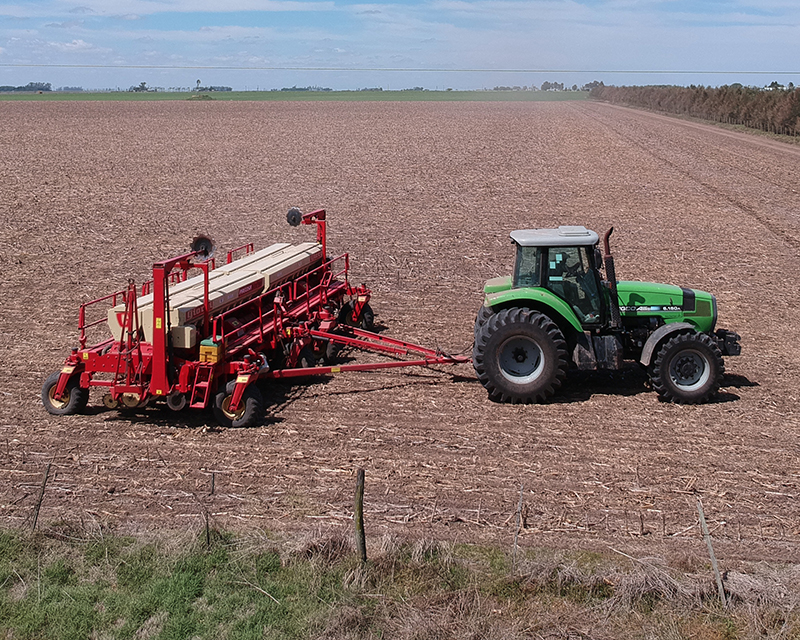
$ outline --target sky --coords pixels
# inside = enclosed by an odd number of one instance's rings
[[[800,85],[800,0],[534,0],[530,1],[444,0],[421,2],[410,0],[364,3],[330,0],[53,0],[0,2],[0,85],[23,85],[29,82],[50,82],[54,88],[77,85],[86,89],[127,88],[140,83],[163,88],[225,85],[239,91],[313,85],[345,90],[372,87],[394,90],[415,87],[463,90],[511,86],[539,86],[546,81],[580,86],[594,80],[617,85],[669,84],[718,86],[735,82],[762,87],[773,81]]]

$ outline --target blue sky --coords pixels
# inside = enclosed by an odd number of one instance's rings
[[[379,86],[389,90],[412,87],[468,89],[506,85],[538,85],[547,80],[573,85],[601,79],[607,84],[702,84],[714,86],[736,82],[762,86],[772,81],[800,83],[800,0],[536,0],[527,2],[452,0],[355,3],[332,0],[311,1],[205,0],[21,0],[0,3],[0,85],[51,82],[54,87],[125,88],[143,81],[151,86],[188,87],[196,83],[229,85],[236,89],[262,89],[314,85],[343,89]],[[740,73],[654,73],[667,71]],[[76,65],[68,68],[44,65]]]

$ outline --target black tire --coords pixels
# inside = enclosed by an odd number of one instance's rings
[[[327,365],[333,365],[338,361],[338,357],[343,345],[340,343],[327,339],[318,339],[313,342],[312,350],[317,363],[321,362]]]
[[[480,331],[483,326],[491,317],[494,313],[491,307],[487,307],[483,304],[478,311],[477,314],[474,326],[474,338],[476,342]]]
[[[356,321],[352,319],[353,309],[353,304],[350,301],[342,306],[337,319],[340,324],[357,327],[370,332],[374,327],[374,312],[368,303],[364,305]]]
[[[565,341],[562,333],[555,323],[544,314],[527,309],[513,308],[500,311],[492,316],[480,329],[473,352],[473,365],[479,379],[493,400],[504,402],[519,403],[541,402],[551,397],[561,385],[565,377],[569,364]]]
[[[61,401],[56,400],[53,396],[62,372],[58,371],[51,374],[45,381],[43,385],[41,395],[43,404],[45,408],[50,414],[57,415],[69,415],[79,413],[86,407],[89,397],[89,388],[85,389],[81,388],[79,383],[80,379],[80,375],[75,375],[70,378],[65,388]]]
[[[705,333],[681,333],[666,340],[658,350],[650,370],[651,381],[654,389],[663,400],[683,404],[695,404],[705,402],[719,389],[724,370],[724,363],[722,355],[715,341]]]
[[[226,385],[225,389],[220,389],[216,395],[213,409],[216,420],[222,427],[248,427],[255,426],[264,414],[264,405],[262,395],[254,383],[246,387],[243,394],[239,409],[236,413],[227,411],[235,386],[235,379]]]
[[[374,329],[375,319],[374,313],[372,309],[369,304],[365,304],[359,316],[359,325],[363,330],[367,331],[371,331]]]
[[[317,359],[312,348],[309,345],[301,349],[298,355],[296,366],[298,368],[312,368],[317,366]]]
[[[327,365],[333,365],[338,362],[340,353],[344,345],[341,343],[330,340],[328,340],[325,345],[324,353],[322,357],[323,362]]]

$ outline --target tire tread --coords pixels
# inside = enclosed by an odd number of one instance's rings
[[[558,326],[547,316],[539,312],[524,308],[515,307],[494,313],[480,328],[477,333],[473,350],[473,365],[479,380],[486,389],[491,400],[500,402],[521,403],[537,403],[542,402],[553,396],[563,383],[569,365],[565,340]],[[494,334],[499,330],[515,324],[530,324],[545,334],[552,343],[556,354],[556,360],[552,375],[531,393],[522,394],[502,387],[507,386],[497,380],[487,366],[487,357],[492,357],[487,352],[488,343]]]
[[[658,350],[655,358],[650,368],[650,375],[653,388],[664,401],[672,402],[678,404],[697,404],[705,402],[718,391],[725,370],[723,357],[719,348],[714,340],[705,333],[679,333],[666,340]],[[670,354],[682,346],[687,346],[698,343],[707,350],[712,366],[716,368],[716,375],[712,375],[702,393],[693,393],[689,395],[682,395],[679,390],[675,388],[669,377],[669,363],[665,359],[669,358]]]

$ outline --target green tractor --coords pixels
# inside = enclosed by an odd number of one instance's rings
[[[648,372],[654,389],[664,401],[691,404],[705,402],[717,392],[724,372],[723,356],[740,355],[739,334],[723,329],[716,329],[717,307],[715,296],[703,291],[656,283],[617,281],[608,241],[613,227],[604,236],[604,255],[600,255],[598,234],[581,226],[562,226],[557,229],[516,230],[509,234],[517,249],[513,276],[490,279],[485,286],[485,300],[476,317],[473,367],[492,400],[516,403],[543,402],[557,392],[570,368],[581,370],[621,370],[625,360],[637,360]],[[600,273],[605,267],[605,280]]]

